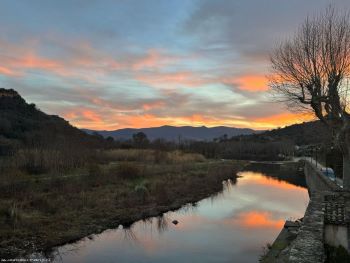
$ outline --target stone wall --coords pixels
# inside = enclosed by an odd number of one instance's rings
[[[304,170],[306,182],[308,187],[310,198],[312,197],[312,193],[316,192],[329,191],[339,191],[342,189],[333,181],[332,181],[325,176],[315,165],[307,161],[305,161],[305,166]]]
[[[307,185],[309,190],[310,200],[300,227],[295,238],[290,242],[288,246],[279,251],[272,260],[267,260],[272,258],[271,253],[266,256],[266,260],[262,260],[262,262],[284,262],[307,263],[312,262],[317,263],[321,263],[325,261],[325,248],[324,248],[326,232],[325,231],[325,224],[329,217],[328,212],[333,219],[333,210],[326,207],[330,203],[325,201],[329,197],[334,197],[338,203],[339,197],[345,194],[337,184],[329,179],[313,164],[307,161],[305,163],[304,171]],[[329,242],[332,243],[341,242],[343,246],[347,241],[345,237],[344,230],[340,233],[335,233],[335,235],[328,235]],[[349,205],[347,201],[343,208],[345,216],[342,220],[345,222],[349,222],[345,219],[350,216],[350,193],[344,200],[349,200]],[[338,211],[338,205],[336,210]],[[331,203],[331,208],[333,207]]]
[[[308,263],[310,262],[319,263],[324,262],[325,258],[324,243],[324,219],[323,198],[323,194],[317,193],[319,192],[314,192],[306,210],[303,220],[302,225],[297,236],[291,245],[288,262]]]

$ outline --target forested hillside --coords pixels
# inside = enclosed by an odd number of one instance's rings
[[[58,116],[48,115],[37,109],[34,104],[28,104],[15,90],[0,89],[0,158],[0,172],[9,176],[18,175],[12,178],[19,178],[18,174],[36,174],[52,172],[55,173],[64,173],[71,169],[85,166],[92,159],[96,149],[111,147],[113,142],[108,142],[100,136],[89,135],[72,126],[66,121]]]
[[[325,125],[319,121],[312,121],[310,122],[305,122],[300,124],[296,124],[282,128],[275,129],[258,134],[252,135],[252,137],[261,140],[288,140],[293,142],[294,144],[298,145],[321,144],[319,143],[327,142],[331,140],[331,133]]]
[[[86,147],[103,147],[104,139],[94,136],[88,135],[80,130],[72,126],[66,121],[58,116],[52,115],[48,115],[37,109],[34,104],[28,104],[15,90],[0,89],[0,145],[1,153],[5,154],[17,148],[61,149],[65,148]]]

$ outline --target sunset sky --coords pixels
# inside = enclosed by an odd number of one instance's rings
[[[306,16],[322,10],[331,2],[341,9],[350,8],[349,0],[205,0],[168,0],[160,1],[122,0],[118,1],[96,0],[65,1],[29,0],[1,0],[0,5],[0,87],[16,89],[28,102],[34,103],[46,113],[60,115],[78,127],[109,130],[128,127],[145,127],[169,125],[217,126],[221,125],[259,129],[267,129],[307,120],[305,116],[293,114],[281,105],[272,102],[265,77],[269,70],[269,55],[275,44],[293,33]]]

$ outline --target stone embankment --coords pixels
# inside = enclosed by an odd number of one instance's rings
[[[319,262],[324,262],[326,258],[325,244],[338,247],[340,245],[349,250],[350,246],[349,230],[350,220],[350,192],[343,191],[341,187],[334,181],[327,178],[319,169],[320,165],[316,166],[310,162],[305,161],[304,171],[309,192],[310,200],[301,223],[297,221],[293,228],[289,227],[288,221],[266,255],[261,260],[261,262],[296,262],[300,263]]]
[[[325,256],[323,237],[324,235],[324,219],[323,198],[322,194],[315,193],[309,203],[304,216],[299,232],[297,236],[290,246],[289,258],[288,262],[303,262],[307,263],[314,262],[324,262]]]

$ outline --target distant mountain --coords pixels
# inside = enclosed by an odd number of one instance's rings
[[[126,140],[132,138],[132,135],[136,133],[141,132],[145,133],[150,140],[160,138],[173,141],[178,139],[199,140],[212,140],[215,138],[221,137],[226,134],[228,138],[239,135],[245,135],[252,134],[258,132],[251,129],[245,128],[234,128],[222,126],[214,127],[209,128],[204,126],[200,127],[184,126],[180,127],[168,126],[160,126],[162,127],[143,128],[137,129],[133,129],[129,128],[116,130],[112,131],[97,131],[85,129],[82,129],[89,134],[97,133],[105,137],[111,136],[112,137],[119,140]]]
[[[36,108],[35,104],[29,104],[14,90],[0,88],[0,156],[6,149],[30,148],[36,148],[43,149],[47,148],[78,147],[100,147],[105,140],[96,136],[91,136],[74,127],[61,117],[54,115],[48,115]]]

